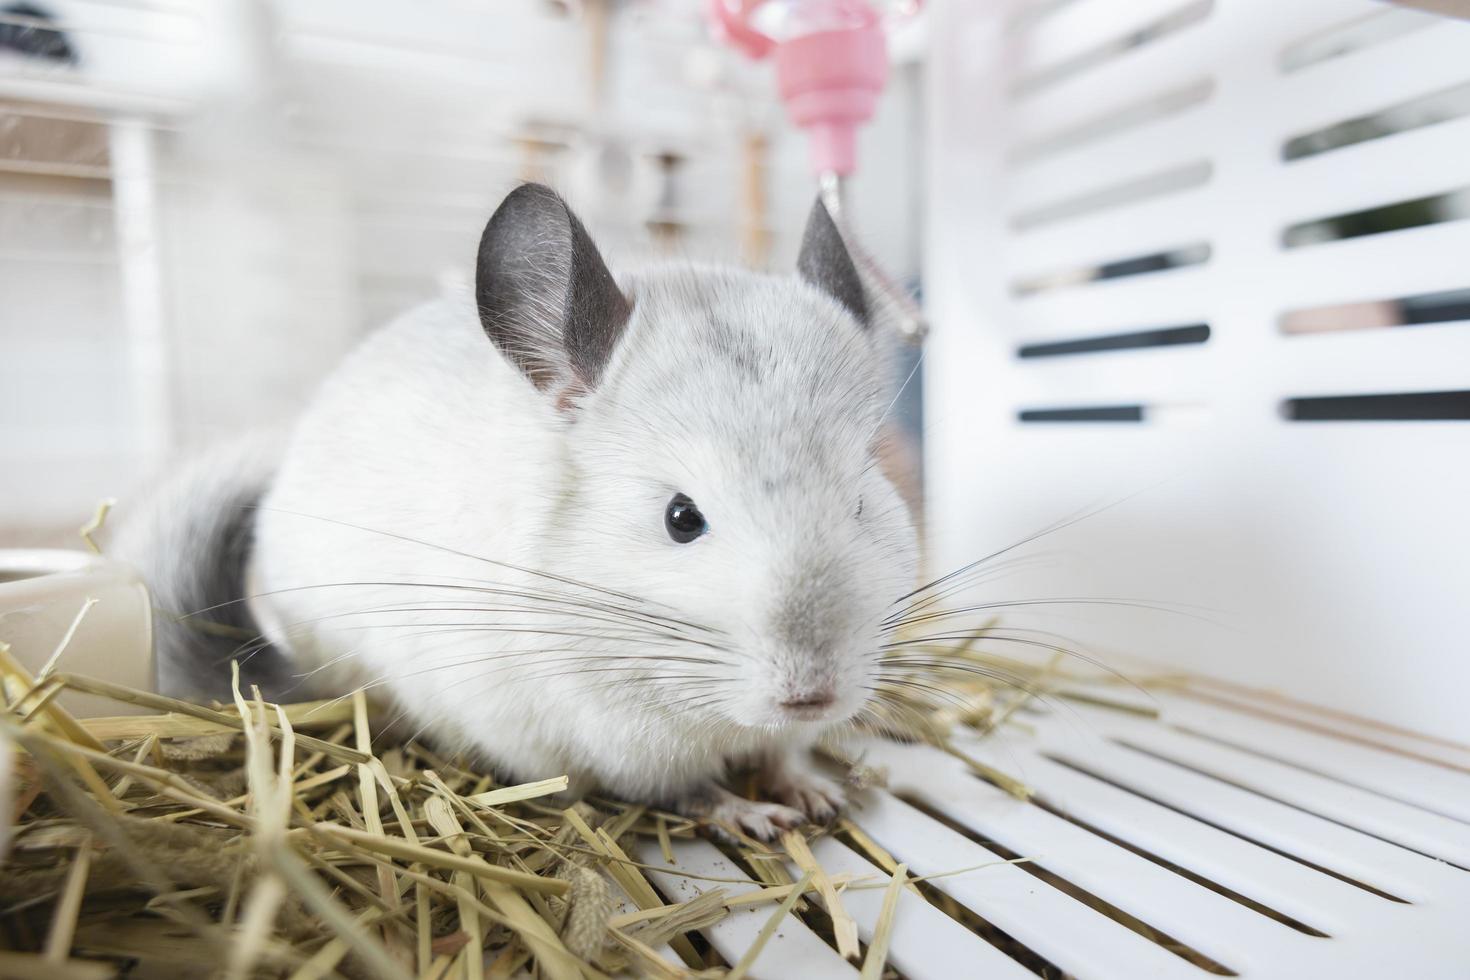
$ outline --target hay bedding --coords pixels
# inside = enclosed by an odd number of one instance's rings
[[[57,978],[150,977],[431,978],[744,976],[786,914],[805,911],[815,929],[874,980],[884,974],[888,929],[906,871],[849,820],[810,833],[838,833],[873,860],[876,873],[866,880],[825,874],[799,833],[773,846],[640,806],[591,799],[567,808],[554,801],[566,778],[503,787],[462,760],[444,758],[420,743],[374,747],[368,707],[362,695],[333,702],[279,706],[237,689],[233,705],[201,706],[46,669],[35,679],[0,648],[5,700],[0,733],[14,745],[11,844],[0,880],[0,976]],[[1026,694],[1001,695],[981,674],[996,671],[996,660],[971,650],[981,630],[965,641],[933,649],[935,660],[913,684],[896,686],[883,701],[881,734],[946,747],[954,725],[993,727],[1057,673],[1008,661],[1004,669],[1027,672]],[[733,897],[718,887],[689,902],[666,903],[628,854],[635,834],[658,841],[668,858],[673,838],[709,833],[766,887]],[[736,906],[769,905],[768,925],[737,963],[727,964],[698,935]],[[56,705],[55,696],[67,688],[149,708],[158,714],[77,721]],[[865,951],[840,896],[848,888],[886,888],[884,916]],[[881,783],[883,774],[833,746],[854,790]],[[1027,787],[970,759],[979,774],[1024,797]],[[807,892],[826,910],[813,914]],[[803,875],[793,883],[788,859]]]

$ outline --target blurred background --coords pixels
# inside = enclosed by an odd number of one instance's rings
[[[816,187],[803,143],[776,98],[772,70],[713,40],[704,5],[690,0],[289,0],[37,0],[0,7],[0,543],[65,540],[105,496],[124,496],[168,459],[247,429],[291,419],[318,380],[364,333],[451,283],[468,280],[480,230],[505,191],[527,179],[561,188],[614,263],[667,255],[789,270]],[[875,120],[862,134],[863,171],[849,189],[851,212],[878,260],[897,280],[917,286],[921,63],[917,24],[891,44],[894,67]]]

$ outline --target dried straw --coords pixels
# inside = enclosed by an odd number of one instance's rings
[[[423,745],[375,745],[370,707],[363,697],[279,707],[237,687],[232,704],[199,705],[58,670],[65,643],[34,678],[0,645],[0,750],[10,768],[11,849],[0,871],[0,975],[95,980],[127,968],[135,976],[188,976],[477,980],[533,975],[563,980],[629,975],[680,978],[747,974],[781,923],[815,895],[829,915],[823,936],[869,978],[882,976],[898,895],[918,880],[849,819],[834,829],[887,873],[865,879],[826,873],[801,834],[787,834],[779,850],[734,834],[737,854],[765,887],[730,890],[707,883],[691,901],[667,902],[644,872],[675,873],[674,842],[703,830],[683,816],[605,801],[547,805],[569,788],[565,776],[503,786],[465,760],[442,758]],[[988,683],[962,669],[927,677],[954,696],[938,706],[913,695],[917,686],[893,691],[880,733],[936,744],[1019,796],[1025,786],[965,756],[950,743],[958,725],[982,730],[1021,704],[998,706]],[[738,908],[774,906],[755,942],[730,966],[698,935]],[[64,690],[85,693],[156,711],[155,715],[75,719],[55,700]],[[843,889],[887,887],[882,912],[864,956],[857,923],[843,906]],[[847,766],[853,788],[881,785],[883,776],[838,745],[827,751]],[[987,661],[968,642],[933,652],[965,666]],[[658,842],[656,866],[629,857],[632,835]]]

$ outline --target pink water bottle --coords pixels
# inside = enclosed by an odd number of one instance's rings
[[[794,122],[808,134],[812,170],[819,175],[848,176],[856,169],[856,129],[871,118],[888,74],[886,43],[880,17],[866,0],[709,0],[712,20],[729,41],[756,59],[774,54],[779,92]]]
[[[845,213],[843,185],[856,168],[856,134],[859,127],[871,119],[888,74],[887,50],[882,18],[866,0],[709,0],[711,18],[718,32],[754,59],[774,54],[779,93],[793,121],[808,134],[811,170],[817,175],[822,198],[843,235],[868,284],[896,314],[899,333],[917,343],[927,331],[924,318],[910,294],[895,283],[854,239]],[[904,0],[904,13],[914,13],[920,0]]]

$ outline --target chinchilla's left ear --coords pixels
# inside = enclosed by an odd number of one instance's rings
[[[562,405],[570,394],[594,389],[631,315],[632,302],[622,294],[586,230],[559,195],[544,185],[529,183],[512,190],[488,222],[479,245],[476,273],[476,298],[483,327],[490,338],[536,387]]]
[[[849,311],[865,329],[870,326],[868,305],[859,273],[836,225],[820,197],[815,202],[808,218],[797,263],[798,272],[803,279],[825,292]]]

